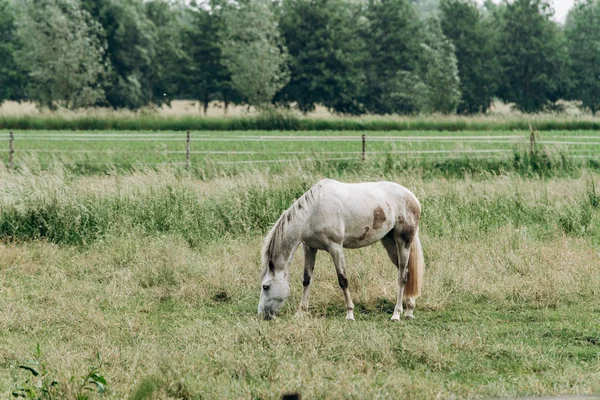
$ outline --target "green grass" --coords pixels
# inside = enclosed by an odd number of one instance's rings
[[[483,398],[600,393],[600,280],[598,254],[600,243],[600,192],[596,187],[600,175],[587,169],[565,174],[488,173],[461,178],[426,176],[413,170],[361,168],[334,171],[292,167],[276,173],[256,170],[202,181],[176,170],[163,169],[85,176],[57,166],[50,170],[0,170],[0,392],[7,396],[25,383],[57,381],[55,398],[75,398],[91,371],[106,379],[107,394],[102,397],[92,389],[90,397],[119,399],[278,398],[285,392],[301,392],[305,398]],[[256,319],[262,237],[280,213],[311,184],[329,172],[346,181],[392,179],[412,189],[423,204],[421,233],[427,264],[423,297],[417,301],[416,320],[390,323],[396,291],[397,272],[380,245],[346,252],[349,285],[356,307],[356,323],[346,323],[343,299],[329,256],[318,253],[309,317],[294,317],[301,293],[302,257],[298,253],[290,270],[292,294],[279,318],[269,323]],[[19,368],[33,358],[46,368],[42,378]]]
[[[80,193],[70,188],[69,178],[64,176],[64,171],[39,174],[5,175],[6,183],[2,195],[6,199],[0,206],[0,239],[7,241],[47,240],[59,244],[82,245],[113,235],[119,235],[125,232],[153,235],[168,233],[178,234],[194,247],[210,241],[250,234],[265,234],[268,228],[289,205],[303,194],[315,181],[296,173],[287,176],[284,182],[277,185],[248,185],[224,190],[215,198],[202,196],[189,178],[177,178],[171,181],[160,179],[160,184],[128,190],[117,178],[113,178],[117,191],[113,193]],[[591,180],[588,187],[566,202],[554,203],[548,198],[523,198],[525,192],[517,188],[494,196],[469,190],[470,197],[453,189],[433,197],[426,193],[419,198],[425,208],[424,229],[438,235],[469,236],[472,232],[485,233],[507,225],[530,228],[535,236],[554,235],[559,233],[592,236],[600,234],[599,196]],[[394,174],[394,170],[390,169],[387,174]],[[457,227],[448,231],[448,226]]]
[[[530,150],[529,131],[477,131],[465,133],[434,131],[379,131],[370,133],[366,139],[366,162],[361,162],[361,134],[350,131],[319,131],[310,133],[316,140],[307,139],[307,133],[272,131],[194,132],[192,136],[190,161],[192,174],[206,179],[227,174],[268,167],[275,171],[286,169],[285,164],[302,164],[315,170],[330,173],[371,169],[382,172],[393,170],[398,172],[419,168],[423,173],[460,176],[466,173],[500,173],[514,171],[521,173],[571,173],[584,167],[595,169],[599,165],[600,143],[592,131],[566,131],[544,132],[537,135],[536,153],[532,158]],[[74,172],[91,175],[139,170],[146,168],[158,169],[167,164],[175,164],[183,171],[186,160],[186,134],[173,131],[158,132],[110,131],[87,132],[47,131],[15,131],[13,163],[16,168],[51,169],[54,164],[66,165]],[[5,151],[1,155],[4,162],[8,162],[8,131],[0,131],[0,140],[5,141]],[[502,152],[484,153],[491,150]]]

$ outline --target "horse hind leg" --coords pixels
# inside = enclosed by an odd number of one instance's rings
[[[406,318],[413,319],[415,318],[413,314],[416,306],[416,299],[413,297],[407,297],[406,301],[406,305],[407,309],[405,314]]]
[[[303,292],[301,301],[298,313],[301,314],[308,311],[308,303],[312,278],[314,267],[316,261],[316,257],[317,249],[312,248],[303,243],[304,257],[304,265],[303,288]]]
[[[398,273],[398,292],[397,301],[391,321],[398,321],[403,313],[403,300],[405,287],[408,281],[408,267],[411,245],[416,233],[416,229],[408,225],[400,226],[395,229],[393,235],[396,246]],[[415,299],[411,297],[407,299],[407,312],[406,316],[409,318],[413,318],[413,313],[415,305]],[[388,255],[391,255],[388,250]]]
[[[392,320],[397,321],[402,313],[402,302],[404,287],[402,287],[402,294],[400,291],[401,277],[407,274],[408,270],[403,274],[400,270],[399,263],[400,261],[397,242],[392,231],[381,240],[382,243],[387,252],[388,256],[392,262],[399,270],[399,279],[398,283],[399,289],[398,298],[394,313]],[[406,318],[414,318],[413,313],[416,303],[415,299],[412,297],[406,298]],[[406,281],[406,279],[402,279],[402,281]]]
[[[396,241],[393,236],[393,232],[391,232],[383,238],[381,242],[386,251],[391,262],[399,269],[398,260],[398,255]]]
[[[345,260],[342,245],[337,245],[330,246],[327,250],[330,254],[334,263],[338,277],[338,282],[343,292],[345,299],[347,313],[346,320],[354,320],[354,313],[353,315],[354,306],[348,288],[348,281],[345,272]]]
[[[404,289],[406,284],[408,280],[408,271],[407,267],[409,254],[409,245],[405,245],[402,241],[398,240],[396,242],[398,258],[398,289],[397,300],[393,315],[391,319],[393,321],[398,321],[403,313],[403,305],[402,303],[404,295]]]

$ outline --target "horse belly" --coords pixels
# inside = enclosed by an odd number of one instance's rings
[[[393,222],[389,221],[386,221],[380,224],[363,224],[353,227],[346,227],[346,231],[344,237],[343,246],[346,248],[359,248],[369,246],[381,240],[389,231],[393,229]]]
[[[353,249],[365,247],[372,245],[380,240],[384,235],[378,239],[373,236],[368,238],[354,237],[344,237],[343,247]]]

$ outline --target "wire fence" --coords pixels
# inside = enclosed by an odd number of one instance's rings
[[[542,139],[537,139],[533,132],[529,135],[426,135],[399,136],[363,135],[348,136],[286,135],[239,135],[223,134],[159,133],[24,133],[16,135],[11,132],[7,134],[0,134],[0,141],[8,141],[8,167],[13,168],[15,154],[39,154],[134,155],[181,156],[181,160],[155,163],[133,162],[139,165],[184,165],[188,170],[191,166],[191,156],[218,156],[243,157],[251,159],[216,160],[212,163],[223,165],[266,163],[278,163],[328,161],[362,161],[384,155],[397,155],[408,160],[428,156],[435,156],[442,159],[453,159],[466,157],[479,159],[505,157],[514,152],[514,146],[524,145],[535,146],[539,145],[560,147],[561,154],[575,158],[597,158],[600,148],[600,135],[554,135],[544,134]],[[255,143],[319,143],[323,148],[317,152],[303,149],[293,151],[268,149],[264,150],[216,150],[208,147],[225,142],[241,145]],[[178,142],[183,144],[180,149],[127,149],[122,146],[126,143],[159,143],[174,145]],[[461,147],[496,146],[491,148],[412,149],[397,149],[396,146],[409,146],[414,144],[427,145],[449,145]],[[328,143],[348,143],[353,150],[346,149],[337,151],[327,149]],[[60,142],[66,146],[71,142],[87,148],[56,148],[55,142]],[[95,146],[94,142],[116,144],[109,148],[88,148]],[[368,143],[377,143],[376,149],[368,149]],[[270,156],[272,159],[255,159],[259,156]],[[38,147],[20,146],[27,143]],[[81,142],[92,142],[88,145]]]

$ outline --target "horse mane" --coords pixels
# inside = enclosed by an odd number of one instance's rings
[[[261,280],[270,269],[273,273],[274,264],[271,262],[274,256],[278,252],[283,240],[283,234],[288,224],[294,222],[305,215],[308,210],[316,203],[322,192],[322,180],[308,190],[289,207],[280,217],[273,226],[265,238],[261,253],[261,261],[264,268],[261,276]]]

